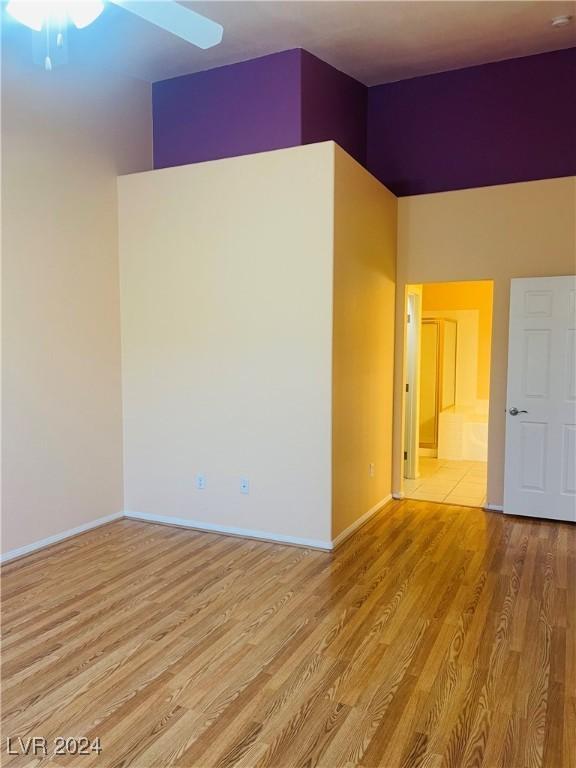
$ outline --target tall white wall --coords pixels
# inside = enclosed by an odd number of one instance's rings
[[[12,550],[122,511],[122,441],[116,174],[151,168],[151,86],[115,73],[86,70],[74,63],[50,73],[34,68],[28,36],[4,40],[2,70],[2,193],[3,319],[3,481],[2,552]]]
[[[124,430],[125,509],[129,512],[280,537],[293,537],[321,545],[331,540],[331,396],[334,144],[326,143],[128,176],[119,180]],[[240,492],[240,478],[248,478],[251,490],[246,496]],[[195,475],[205,475],[206,489],[196,489]]]

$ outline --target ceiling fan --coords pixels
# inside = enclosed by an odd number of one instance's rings
[[[180,4],[174,0],[9,0],[6,10],[15,20],[37,32],[45,32],[47,40],[54,34],[56,46],[62,45],[64,32],[71,25],[78,29],[83,29],[96,20],[105,9],[106,3],[111,3],[184,40],[202,49],[207,49],[221,43],[224,28],[218,23]],[[46,70],[52,70],[52,59],[48,48],[44,63]]]

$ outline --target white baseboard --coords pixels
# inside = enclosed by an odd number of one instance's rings
[[[503,511],[503,506],[499,505],[489,504],[485,504],[484,508],[490,511],[504,512]]]
[[[401,500],[405,498],[405,494],[402,492],[393,492],[392,494],[392,498],[396,500]]]
[[[89,522],[77,527],[73,528],[13,550],[0,555],[0,563],[5,563],[49,546],[114,521],[122,518],[123,514],[119,512]]]
[[[160,524],[169,525],[202,531],[310,548],[326,551],[331,551],[352,535],[359,528],[363,525],[393,497],[388,495],[342,532],[332,541],[303,538],[264,531],[225,526],[169,516],[138,512],[126,511],[114,514],[91,521],[85,524],[13,550],[0,555],[0,563],[6,563],[49,546],[119,519],[124,518]]]
[[[125,518],[186,528],[207,532],[217,533],[278,543],[287,544],[327,551],[333,550],[334,543],[330,541],[303,538],[273,533],[264,531],[225,526],[171,516],[129,511],[124,511]]]
[[[354,533],[389,502],[393,496],[389,494],[370,509],[363,515],[334,538],[332,542],[332,548],[334,549],[340,545]]]

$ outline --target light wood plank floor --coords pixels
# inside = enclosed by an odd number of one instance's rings
[[[477,510],[407,500],[391,504],[333,554],[122,520],[3,567],[3,766],[65,765],[206,768],[283,766],[421,768],[573,768],[576,764],[576,526],[510,518]],[[100,736],[103,754],[78,757],[36,758],[6,755],[5,737]]]

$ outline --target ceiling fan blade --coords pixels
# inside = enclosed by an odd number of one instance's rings
[[[218,23],[181,5],[173,0],[108,0],[114,4],[167,31],[203,49],[213,47],[221,42],[224,28]]]

